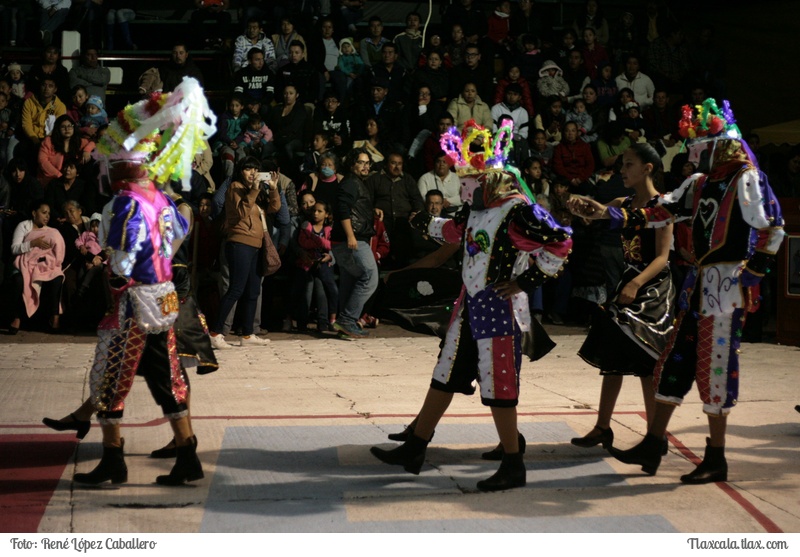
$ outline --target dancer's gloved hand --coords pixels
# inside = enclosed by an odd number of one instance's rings
[[[464,203],[464,205],[454,214],[453,219],[454,223],[458,225],[466,223],[469,217],[471,211],[471,207],[469,203]]]
[[[409,221],[412,228],[424,233],[428,233],[428,228],[434,217],[429,213],[421,211],[414,215]]]

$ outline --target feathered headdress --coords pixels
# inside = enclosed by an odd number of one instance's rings
[[[456,173],[460,176],[482,174],[490,172],[509,172],[514,175],[522,191],[532,203],[536,199],[517,169],[507,164],[508,157],[513,145],[513,119],[504,119],[497,131],[493,135],[491,131],[476,123],[473,118],[464,124],[463,129],[460,135],[456,127],[452,127],[440,137],[440,145],[447,156],[449,164],[455,167]],[[470,145],[479,137],[482,141],[483,151],[473,153],[470,149]]]
[[[216,132],[216,117],[210,109],[202,88],[196,78],[184,77],[182,83],[171,93],[153,93],[147,98],[120,111],[110,123],[107,132],[98,143],[97,152],[110,161],[128,161],[141,163],[147,170],[152,180],[158,183],[165,183],[171,180],[180,180],[184,191],[190,191],[190,170],[195,154],[202,152],[208,139]]]

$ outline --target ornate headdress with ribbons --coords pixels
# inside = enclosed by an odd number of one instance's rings
[[[504,172],[512,174],[518,183],[522,193],[526,195],[531,202],[535,202],[535,197],[516,168],[507,164],[508,157],[513,145],[513,119],[504,119],[498,129],[494,134],[471,119],[464,124],[463,130],[460,134],[456,127],[452,127],[440,137],[440,145],[447,156],[450,164],[455,167],[456,172],[460,177],[485,174],[492,172]],[[482,151],[472,152],[469,147],[477,139],[481,139]]]
[[[208,139],[216,132],[216,117],[210,109],[202,87],[195,78],[185,77],[172,93],[153,93],[147,98],[120,111],[110,123],[107,132],[98,143],[97,150],[100,156],[105,158],[111,163],[121,161],[137,163],[146,168],[151,179],[156,183],[163,184],[173,180],[180,180],[184,191],[190,191],[190,170],[195,154],[202,152]]]
[[[713,145],[710,157],[711,164],[720,164],[734,159],[740,160],[746,157],[751,165],[757,166],[757,160],[742,136],[741,132],[736,123],[729,101],[723,100],[721,110],[715,100],[711,98],[693,108],[687,104],[682,107],[682,117],[679,123],[679,135],[685,139],[684,145],[690,151],[690,160],[699,160],[700,153],[706,149],[709,142]]]

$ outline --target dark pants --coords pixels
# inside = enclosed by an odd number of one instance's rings
[[[234,306],[239,302],[242,312],[242,331],[244,336],[253,335],[256,307],[261,285],[261,278],[257,271],[257,262],[260,249],[240,243],[228,241],[225,246],[225,254],[229,265],[230,281],[229,287],[220,303],[220,312],[212,330],[216,333],[222,332],[227,318]]]
[[[307,271],[298,268],[293,285],[292,301],[294,309],[293,316],[299,327],[304,328],[307,324],[313,298],[317,311],[317,324],[327,324],[329,314],[336,313],[338,305],[338,289],[332,267],[325,263],[316,266]]]
[[[41,313],[49,319],[54,316],[59,315],[59,308],[64,277],[60,276],[42,284],[39,307],[36,313]],[[15,292],[15,299],[18,300],[14,318],[19,318],[26,314],[26,310],[23,298],[23,279],[21,273],[15,273],[13,277]]]

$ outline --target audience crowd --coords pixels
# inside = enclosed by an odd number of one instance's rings
[[[538,199],[560,223],[574,226],[574,251],[565,272],[531,297],[534,314],[553,323],[585,322],[593,306],[604,302],[623,274],[623,256],[619,234],[609,233],[602,223],[573,218],[564,204],[571,194],[589,195],[604,201],[626,195],[619,172],[622,154],[632,143],[650,142],[662,156],[667,172],[658,179],[661,192],[673,189],[697,169],[681,151],[680,106],[715,98],[720,102],[726,93],[725,53],[715,44],[713,24],[704,24],[696,40],[688,40],[676,16],[652,0],[639,12],[604,13],[601,1],[588,0],[575,20],[558,29],[546,7],[529,0],[500,0],[487,9],[473,0],[453,0],[437,25],[423,32],[424,14],[409,12],[401,33],[389,33],[378,15],[364,20],[365,0],[257,1],[199,0],[182,4],[175,17],[189,16],[194,30],[190,41],[175,41],[169,61],[141,74],[138,92],[170,91],[186,76],[204,79],[190,52],[209,47],[228,56],[232,78],[218,113],[218,132],[192,167],[192,190],[181,195],[197,212],[191,243],[193,288],[216,336],[234,332],[250,336],[274,323],[286,330],[336,330],[345,338],[361,338],[382,312],[379,275],[411,265],[439,247],[412,231],[408,220],[421,210],[451,216],[461,208],[460,183],[438,141],[447,130],[478,124],[494,131],[512,119],[514,147],[509,154]],[[12,333],[34,316],[49,329],[92,329],[108,300],[101,271],[105,258],[96,243],[96,215],[113,193],[91,154],[109,122],[104,100],[110,72],[98,63],[99,47],[135,49],[147,40],[131,32],[137,1],[39,0],[42,59],[27,70],[11,59],[0,60],[0,245],[5,295],[19,296],[19,265],[29,251],[48,252],[47,298],[37,307],[28,288],[4,316]],[[777,195],[800,196],[800,151],[793,151],[786,164],[767,169]],[[59,60],[57,34],[69,25],[82,31],[85,40],[80,62],[68,72]],[[282,261],[280,272],[263,278],[254,265],[262,234],[269,235]],[[27,40],[10,3],[4,2],[0,14],[10,42]],[[61,308],[54,311],[53,292],[61,288]],[[54,242],[48,227],[57,230],[65,245]],[[223,337],[214,341],[216,349],[230,347]],[[758,136],[746,139],[758,154]]]

